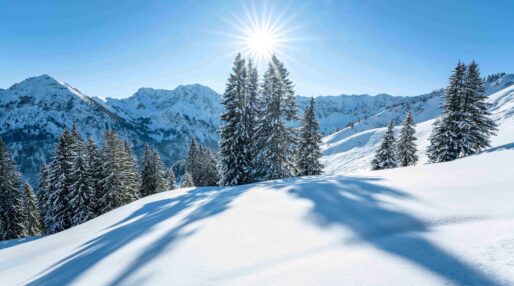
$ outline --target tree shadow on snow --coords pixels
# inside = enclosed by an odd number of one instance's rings
[[[389,197],[412,199],[409,195],[403,192],[375,184],[378,179],[372,178],[363,178],[355,179],[337,176],[308,179],[297,181],[288,187],[289,192],[303,199],[307,199],[314,204],[310,218],[320,227],[341,226],[350,230],[356,235],[356,241],[370,244],[384,252],[400,257],[449,280],[458,285],[499,285],[500,283],[482,273],[479,269],[475,269],[470,265],[421,236],[421,233],[430,231],[425,222],[385,202],[382,198]]]
[[[146,234],[156,225],[168,219],[193,207],[191,213],[187,214],[177,225],[162,235],[134,259],[110,285],[121,285],[139,269],[162,253],[164,249],[171,247],[176,243],[192,234],[191,231],[186,233],[185,228],[194,223],[225,211],[232,200],[248,189],[244,187],[236,188],[201,188],[193,190],[174,198],[164,199],[148,203],[124,219],[109,227],[107,231],[82,245],[77,251],[56,263],[31,280],[27,285],[67,285],[73,282],[97,263]],[[193,206],[198,203],[198,207]]]

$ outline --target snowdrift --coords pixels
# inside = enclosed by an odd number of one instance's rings
[[[365,173],[360,176],[323,176],[289,179],[237,187],[185,189],[175,190],[144,198],[76,227],[51,236],[0,243],[0,279],[2,285],[297,285],[508,285],[514,284],[514,166],[514,144],[507,144],[477,155],[452,162]]]

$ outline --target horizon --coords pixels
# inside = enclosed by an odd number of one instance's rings
[[[428,3],[415,3],[397,0],[386,4],[374,0],[366,3],[331,1],[264,1],[256,3],[249,1],[209,1],[195,2],[177,1],[170,3],[151,1],[141,5],[136,2],[96,1],[71,5],[62,0],[49,3],[6,1],[0,11],[1,39],[0,51],[3,68],[0,72],[0,86],[6,87],[36,74],[48,74],[77,86],[87,95],[99,97],[125,98],[141,87],[172,89],[177,86],[196,83],[210,87],[218,93],[223,93],[233,60],[238,51],[253,56],[261,49],[275,52],[289,70],[297,95],[308,96],[343,94],[388,94],[396,96],[412,96],[426,93],[446,85],[448,75],[459,60],[466,62],[475,60],[480,64],[482,75],[509,71],[514,64],[514,59],[509,55],[514,45],[509,28],[514,21],[508,14],[514,7],[514,3],[505,1],[468,3],[462,0],[447,3],[441,0]],[[249,48],[248,43],[254,41],[256,31],[259,43]],[[261,62],[258,73],[263,74],[264,66]]]

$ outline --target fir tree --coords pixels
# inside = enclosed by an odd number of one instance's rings
[[[80,154],[74,159],[73,168],[70,175],[75,179],[71,187],[68,200],[70,209],[73,214],[71,218],[71,227],[85,222],[95,217],[95,195],[94,184],[90,171],[88,167],[86,158],[83,154]]]
[[[17,172],[15,164],[10,155],[4,142],[0,138],[0,238],[4,240],[19,238],[24,237],[26,234],[25,224],[26,216],[24,209],[23,200],[24,195],[19,188],[19,173]]]
[[[263,111],[257,129],[257,137],[255,141],[255,148],[258,152],[255,157],[255,176],[260,180],[270,180],[291,177],[295,171],[292,148],[294,145],[295,136],[291,128],[286,125],[286,120],[293,120],[295,116],[295,107],[290,98],[293,94],[291,82],[287,78],[288,74],[283,65],[274,56],[263,78],[262,89],[261,88],[264,105]]]
[[[141,180],[140,193],[143,197],[148,196],[154,193],[155,187],[153,177],[153,168],[154,170],[153,164],[152,155],[149,145],[145,144],[141,174]]]
[[[477,153],[490,146],[489,136],[495,135],[496,125],[494,121],[489,118],[490,115],[486,101],[487,97],[484,94],[485,90],[481,79],[478,64],[473,61],[468,66],[464,81],[465,85],[464,98],[462,102],[460,123],[459,127],[462,134],[460,138],[461,140],[459,145],[460,149],[459,155],[462,157]]]
[[[103,152],[103,157],[102,172],[103,176],[100,182],[102,190],[102,197],[99,198],[100,205],[98,209],[101,214],[109,211],[129,203],[136,199],[138,193],[136,187],[131,183],[127,183],[130,177],[134,176],[135,170],[130,170],[127,163],[129,155],[127,152],[123,141],[119,140],[115,132],[109,130],[106,134]]]
[[[182,180],[182,188],[196,187],[193,181],[193,179],[189,172],[186,172],[183,177]]]
[[[93,197],[92,204],[94,211],[95,216],[100,215],[99,207],[101,204],[99,200],[103,195],[101,186],[100,181],[103,177],[102,172],[102,160],[101,155],[93,139],[90,136],[85,144],[85,156],[87,163],[87,171],[90,177],[90,182],[93,189],[94,196]]]
[[[454,160],[459,157],[461,150],[462,135],[461,128],[462,113],[461,111],[465,90],[465,79],[466,67],[463,63],[459,62],[450,78],[449,84],[446,90],[445,98],[445,102],[442,107],[443,111],[441,118],[434,127],[430,139],[430,144],[427,150],[427,154],[431,162],[442,162]]]
[[[71,212],[68,201],[73,178],[71,175],[71,171],[73,168],[74,152],[73,139],[69,131],[66,128],[57,142],[53,159],[50,166],[47,196],[48,196],[45,219],[45,225],[47,228],[47,232],[51,234],[64,230],[71,226]]]
[[[37,196],[38,208],[40,213],[40,217],[41,221],[40,224],[42,228],[41,232],[46,234],[45,218],[47,214],[48,200],[48,190],[49,182],[48,184],[49,176],[49,169],[47,164],[43,164],[41,168]]]
[[[409,112],[406,117],[402,125],[397,145],[396,155],[398,164],[400,166],[406,166],[415,165],[418,160],[416,153],[417,149],[416,148],[415,140],[417,140],[415,136],[415,123],[411,112]]]
[[[247,126],[247,113],[246,99],[248,91],[248,73],[244,59],[238,54],[234,62],[233,71],[229,78],[222,101],[225,110],[220,117],[223,123],[219,130],[220,139],[219,143],[220,161],[220,172],[221,176],[220,185],[237,185],[247,183],[251,181],[251,162],[250,131],[246,130]],[[191,173],[196,184],[200,183],[196,179],[194,173]]]
[[[154,193],[158,193],[162,192],[167,191],[168,187],[168,183],[165,178],[165,176],[163,164],[156,149],[154,149],[152,155],[153,166],[154,172],[153,177],[155,182],[155,186]]]
[[[208,148],[204,146],[199,146],[199,154],[202,162],[200,172],[200,182],[195,186],[216,186],[220,180],[219,175],[219,171],[217,167],[217,162],[218,162],[216,154]]]
[[[186,170],[191,176],[195,185],[199,186],[200,181],[201,183],[202,162],[201,158],[200,147],[197,143],[195,139],[193,137],[190,144],[186,161]]]
[[[385,169],[394,168],[398,165],[395,154],[395,140],[392,120],[388,125],[387,129],[385,133],[381,144],[379,148],[376,153],[375,158],[371,161],[372,166],[372,170],[378,170]]]
[[[322,137],[319,131],[319,125],[315,116],[315,111],[314,100],[312,97],[310,103],[306,110],[301,122],[300,135],[300,141],[298,145],[297,158],[296,164],[297,174],[299,176],[319,175],[322,173],[323,165],[318,161],[321,157],[321,150],[320,146],[322,142]]]
[[[170,166],[165,176],[168,183],[168,188],[171,190],[177,189],[176,178],[175,174],[173,170],[173,166]]]
[[[29,183],[25,181],[22,187],[23,191],[24,206],[24,210],[26,215],[25,225],[24,225],[26,232],[26,236],[34,236],[41,235],[43,230],[41,223],[41,217],[39,209],[37,200],[32,188]]]
[[[123,169],[125,185],[127,186],[127,201],[131,202],[141,197],[139,190],[141,182],[140,174],[138,173],[137,166],[137,162],[136,158],[128,141],[124,141],[123,145],[122,156],[122,169]]]

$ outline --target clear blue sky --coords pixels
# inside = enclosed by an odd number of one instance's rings
[[[0,0],[0,87],[5,88],[30,76],[46,74],[69,83],[91,96],[110,97],[128,97],[140,87],[149,87],[171,89],[180,84],[202,83],[222,93],[237,47],[231,35],[240,35],[236,18],[245,21],[248,10],[282,19],[288,39],[295,39],[280,50],[296,87],[297,94],[310,96],[347,93],[389,93],[395,95],[415,95],[433,90],[446,84],[448,75],[458,60],[478,60],[484,74],[503,71],[514,72],[514,1],[442,0],[420,1],[416,0],[362,1],[353,0],[315,1],[151,1],[122,1],[100,0],[78,1],[14,1]]]

